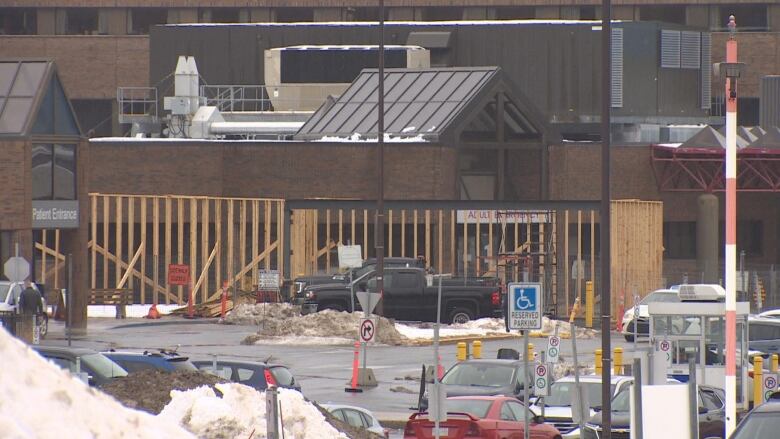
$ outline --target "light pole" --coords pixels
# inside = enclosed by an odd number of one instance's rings
[[[381,317],[383,314],[383,290],[384,258],[384,146],[383,138],[384,134],[384,21],[384,0],[379,0],[379,48],[378,71],[378,113],[377,166],[378,181],[377,192],[377,208],[375,220],[375,239],[376,265],[376,274],[377,290],[380,294],[380,300],[378,312]]]
[[[737,42],[735,38],[736,30],[735,18],[731,14],[728,25],[730,34],[726,49],[726,62],[719,65],[721,76],[725,76],[726,80],[725,90],[726,96],[726,222],[725,255],[726,302],[725,313],[726,329],[725,327],[726,366],[724,387],[726,398],[726,437],[730,436],[736,427],[736,256],[736,227],[737,179],[736,139],[737,119],[737,80],[740,76],[744,63],[737,63]]]

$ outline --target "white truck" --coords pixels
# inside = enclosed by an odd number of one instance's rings
[[[19,313],[19,298],[26,285],[22,282],[0,281],[0,312],[8,312]],[[44,338],[48,330],[48,321],[47,306],[45,298],[42,293],[42,304],[43,314],[38,318],[39,326],[39,332],[40,338]],[[40,293],[41,289],[34,283],[30,285]]]

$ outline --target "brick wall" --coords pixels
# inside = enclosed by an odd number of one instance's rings
[[[218,142],[145,142],[92,142],[90,149],[90,192],[137,194],[176,194],[214,196],[304,198],[347,198],[374,199],[376,191],[375,144],[325,144]],[[456,154],[454,149],[436,145],[386,144],[385,149],[385,195],[387,199],[401,198],[414,199],[455,199],[455,172]]]
[[[738,34],[737,38],[738,44],[738,61],[746,63],[746,70],[738,83],[740,95],[748,97],[760,97],[760,80],[761,76],[780,74],[780,32],[747,32]],[[725,62],[725,51],[728,33],[713,33],[712,44],[712,62]],[[713,96],[722,95],[726,83],[713,79]]]
[[[0,225],[0,229],[7,230],[29,228],[31,224],[31,197],[32,193],[30,175],[30,149],[26,141],[0,141],[0,189]]]
[[[117,86],[149,86],[149,36],[0,36],[0,57],[52,58],[56,63],[59,74],[68,95],[72,99],[115,99]]]

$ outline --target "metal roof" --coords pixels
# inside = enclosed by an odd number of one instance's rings
[[[29,134],[81,136],[81,132],[69,101],[66,97],[52,60],[20,60],[0,60],[0,136],[25,136]]]
[[[508,89],[503,82],[501,69],[497,67],[456,67],[452,68],[406,69],[385,69],[385,103],[384,118],[386,135],[392,137],[412,138],[419,137],[421,141],[439,141],[447,132],[454,134],[454,127],[474,126],[486,110],[496,116],[489,108],[499,85],[504,85],[504,93]],[[322,106],[306,123],[296,135],[298,139],[307,140],[329,137],[348,137],[357,134],[366,137],[376,137],[378,117],[378,73],[376,69],[365,69],[339,98]],[[527,102],[516,102],[509,96],[503,121],[509,130],[522,136],[537,137],[542,131],[538,116],[534,111],[527,111]]]

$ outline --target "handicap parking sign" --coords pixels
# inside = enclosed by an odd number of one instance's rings
[[[523,330],[534,329],[540,329],[542,325],[542,288],[540,283],[510,283],[508,286],[508,317],[509,329]]]

